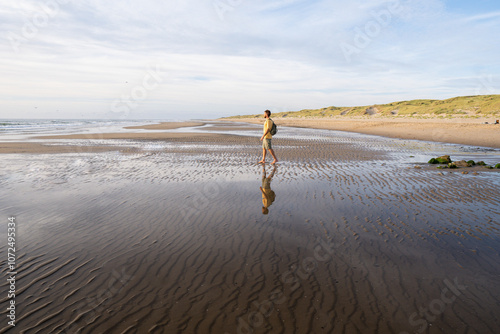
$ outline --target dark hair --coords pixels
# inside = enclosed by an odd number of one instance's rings
[[[264,114],[265,113],[269,118],[271,114],[271,111],[269,110],[265,110]]]

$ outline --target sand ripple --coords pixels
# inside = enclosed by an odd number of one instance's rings
[[[228,135],[211,139],[174,139],[153,149],[143,150],[144,142],[134,142],[138,149],[127,153],[76,153],[28,156],[10,155],[0,176],[2,215],[17,215],[19,241],[17,286],[18,326],[12,331],[2,323],[1,333],[279,333],[398,333],[403,332],[496,333],[500,329],[498,284],[500,275],[500,174],[483,171],[478,175],[443,172],[425,166],[416,170],[413,166],[446,149],[458,155],[478,155],[458,147],[403,141],[390,141],[373,137],[337,135],[325,131],[315,135],[281,129],[275,143],[281,161],[271,183],[277,197],[266,215],[262,215],[261,166],[255,164],[261,149],[253,136]],[[454,296],[447,284],[456,280],[466,287]],[[451,303],[442,302],[444,288],[446,298],[456,297]],[[484,151],[485,160],[496,157]],[[421,308],[435,311],[421,315]],[[2,292],[0,301],[6,302],[6,294]],[[2,273],[7,272],[2,258]]]

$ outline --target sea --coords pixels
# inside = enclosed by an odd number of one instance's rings
[[[113,119],[0,119],[0,140],[14,140],[25,139],[32,136],[53,134],[90,133],[121,132],[128,131],[123,127],[151,124],[155,124],[161,122],[174,122],[182,120],[149,120],[139,119],[135,120]]]

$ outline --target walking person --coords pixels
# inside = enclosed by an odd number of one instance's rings
[[[263,143],[262,148],[263,146],[263,153],[262,160],[258,162],[261,163],[265,163],[266,154],[268,149],[274,160],[270,164],[274,164],[278,162],[276,156],[272,147],[272,138],[271,131],[273,124],[273,122],[271,118],[270,120],[271,111],[269,110],[265,110],[264,115],[266,119],[266,120],[264,124],[264,133],[260,139]]]

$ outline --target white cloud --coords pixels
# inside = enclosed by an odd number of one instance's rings
[[[191,0],[181,1],[67,1],[49,16],[49,21],[28,38],[23,36],[23,30],[41,10],[43,2],[22,0],[0,8],[0,29],[23,37],[16,54],[4,34],[4,48],[0,49],[1,90],[0,97],[5,108],[5,117],[18,117],[19,113],[34,118],[33,107],[37,103],[37,117],[54,117],[56,110],[65,110],[66,117],[95,117],[107,115],[113,102],[139,85],[149,67],[159,64],[164,72],[164,81],[129,113],[129,117],[168,117],[170,112],[184,111],[187,117],[208,117],[253,111],[266,106],[295,109],[336,105],[368,104],[415,98],[443,98],[474,91],[478,84],[458,79],[498,70],[500,45],[495,43],[499,12],[463,17],[449,13],[440,0],[400,0],[354,1],[347,3],[320,0],[244,1],[219,0],[229,6],[221,18],[212,1]],[[342,43],[356,46],[357,51],[348,62],[341,47]],[[355,43],[364,40],[364,45],[360,46]],[[390,16],[384,15],[391,7]]]
[[[495,12],[487,13],[485,14],[475,15],[464,18],[464,21],[469,22],[475,21],[479,21],[493,19],[500,17],[500,11]]]

